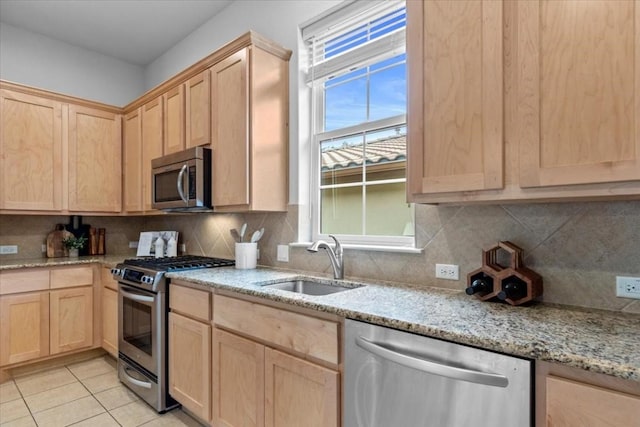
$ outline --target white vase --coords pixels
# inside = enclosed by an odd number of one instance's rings
[[[79,249],[75,248],[69,248],[69,257],[78,257],[79,255]]]

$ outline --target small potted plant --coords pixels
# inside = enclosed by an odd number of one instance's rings
[[[68,251],[69,257],[78,257],[79,253],[79,249],[83,248],[88,239],[82,235],[80,237],[70,236],[62,240],[63,244]]]

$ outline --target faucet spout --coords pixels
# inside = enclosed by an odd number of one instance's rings
[[[322,240],[317,241],[312,243],[313,244],[306,249],[310,252],[317,252],[321,248],[326,250],[333,268],[334,274],[334,279],[344,279],[344,273],[343,249],[337,238],[332,235],[328,235],[333,239],[335,243],[335,249],[331,247],[328,243]]]

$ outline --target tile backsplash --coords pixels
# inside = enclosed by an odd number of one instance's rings
[[[462,289],[466,286],[466,274],[481,266],[481,249],[507,239],[525,250],[524,264],[542,274],[544,281],[544,301],[548,302],[627,312],[640,313],[640,301],[615,297],[615,275],[640,276],[640,201],[623,202],[601,202],[461,206],[416,206],[416,240],[423,253],[415,254],[354,250],[345,250],[345,275],[353,278],[385,280],[424,286],[433,286]],[[326,274],[331,274],[329,259],[323,252],[313,254],[300,247],[290,247],[290,263],[276,262],[276,245],[297,241],[297,207],[291,205],[287,213],[161,215],[146,217],[85,217],[83,222],[107,228],[107,251],[111,254],[132,254],[136,251],[128,248],[128,241],[137,240],[139,231],[154,230],[178,230],[181,234],[179,243],[185,243],[189,254],[232,258],[235,245],[228,231],[247,221],[250,232],[264,226],[265,234],[259,244],[260,254],[259,264]],[[20,244],[20,257],[40,256],[40,247],[47,233],[59,222],[68,223],[68,217],[10,216],[2,215],[0,219],[0,244]],[[460,265],[460,281],[448,281],[435,278],[435,263],[456,264]]]

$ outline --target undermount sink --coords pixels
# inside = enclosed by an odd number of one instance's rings
[[[356,284],[350,284],[349,286],[345,286],[337,284],[331,284],[305,279],[298,279],[296,280],[289,280],[271,284],[265,285],[262,287],[266,288],[283,290],[291,292],[309,295],[320,296],[346,291],[363,286]]]

